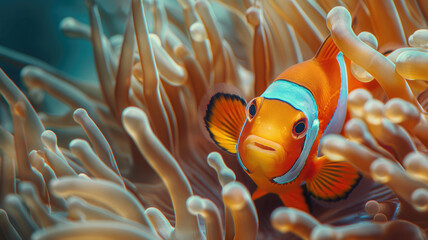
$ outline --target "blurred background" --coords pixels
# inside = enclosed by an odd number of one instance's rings
[[[49,64],[74,76],[79,79],[94,79],[96,75],[94,68],[92,49],[89,41],[81,39],[71,39],[66,37],[59,29],[59,24],[64,17],[71,16],[85,23],[89,23],[87,9],[83,0],[69,0],[65,1],[45,0],[32,1],[30,0],[0,0],[0,45],[8,48],[34,57],[44,61]],[[0,66],[15,82],[19,81],[19,75],[20,67],[10,64],[3,59],[0,59]]]

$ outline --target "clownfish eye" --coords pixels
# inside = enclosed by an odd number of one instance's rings
[[[299,139],[305,136],[307,128],[307,120],[308,119],[305,118],[301,119],[296,122],[295,123],[293,127],[293,137],[297,139]]]
[[[256,103],[254,102],[250,105],[249,110],[250,117],[254,117],[254,116],[256,112]]]
[[[251,121],[255,116],[257,112],[261,102],[257,100],[259,98],[254,98],[253,101],[252,99],[248,105],[247,104],[246,113],[248,121]]]

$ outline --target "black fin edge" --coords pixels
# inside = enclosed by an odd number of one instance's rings
[[[246,106],[246,101],[239,96],[238,95],[220,92],[217,93],[211,97],[210,101],[207,105],[207,106],[206,112],[204,118],[204,123],[205,127],[209,134],[211,138],[218,147],[226,152],[232,154],[236,154],[230,152],[221,146],[219,144],[214,138],[214,136],[210,130],[208,126],[208,122],[209,122],[212,116],[212,112],[211,110],[214,105],[215,105],[216,101],[222,97],[226,99],[238,100],[244,105],[242,106]]]

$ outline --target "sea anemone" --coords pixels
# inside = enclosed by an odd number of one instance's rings
[[[97,81],[82,81],[35,58],[1,47],[0,54],[2,60],[22,67],[21,76],[25,89],[20,88],[0,69],[0,91],[7,104],[1,104],[0,149],[0,200],[1,238],[6,239],[272,239],[290,237],[316,239],[426,239],[428,200],[428,89],[425,82],[428,78],[428,32],[427,28],[428,4],[424,0],[392,1],[357,0],[337,1],[250,0],[232,1],[181,0],[177,1],[121,1],[115,4],[102,1],[86,0],[89,25],[67,16],[61,23],[60,30],[69,37],[86,39],[92,45]],[[359,89],[349,94],[348,102],[350,119],[346,124],[342,135],[332,135],[324,137],[321,150],[331,160],[349,161],[365,177],[347,200],[325,204],[313,198],[314,211],[310,214],[284,207],[274,195],[253,202],[250,194],[255,188],[234,157],[223,152],[208,140],[201,125],[201,110],[210,93],[227,83],[239,90],[249,99],[263,92],[273,79],[287,67],[312,57],[329,33],[342,53],[352,61],[352,72],[359,81],[377,81],[384,91],[375,92]],[[46,93],[63,102],[61,109],[46,106],[41,97]]]

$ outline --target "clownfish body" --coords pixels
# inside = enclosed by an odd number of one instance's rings
[[[352,166],[345,162],[331,161],[324,156],[318,157],[319,142],[323,135],[330,133],[340,133],[347,116],[347,100],[348,92],[359,87],[371,87],[356,80],[352,75],[349,68],[350,63],[337,48],[330,36],[324,43],[314,58],[290,67],[278,76],[268,87],[262,95],[253,99],[247,104],[243,99],[236,95],[225,93],[218,93],[212,97],[208,105],[204,119],[206,127],[211,137],[218,146],[230,153],[236,154],[240,165],[258,186],[257,190],[253,194],[254,200],[268,193],[276,193],[286,206],[300,209],[308,212],[309,208],[306,200],[305,191],[321,200],[338,200],[346,197],[360,179],[360,175]]]

